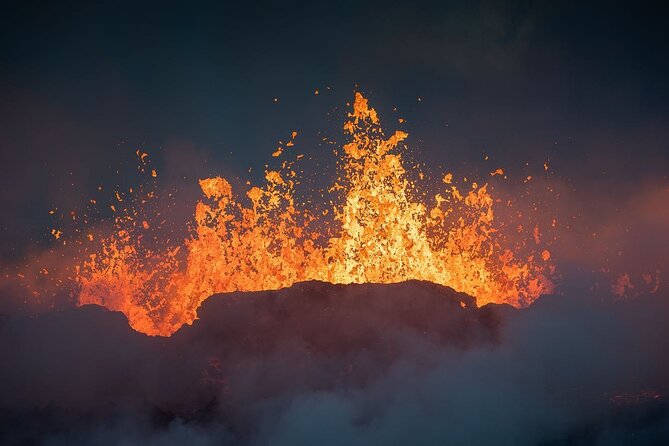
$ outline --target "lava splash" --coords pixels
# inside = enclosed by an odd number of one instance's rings
[[[552,290],[550,253],[545,249],[521,257],[510,247],[494,224],[493,199],[486,184],[471,183],[467,191],[454,186],[451,173],[439,180],[441,192],[431,195],[420,191],[410,177],[404,157],[406,133],[399,130],[386,137],[375,111],[360,93],[356,93],[352,109],[343,127],[350,141],[343,146],[340,163],[340,176],[329,191],[339,194],[340,202],[318,212],[296,199],[295,188],[300,184],[294,161],[284,161],[279,169],[265,171],[266,183],[261,187],[251,187],[242,198],[237,197],[226,179],[219,177],[202,179],[199,183],[204,196],[197,204],[190,236],[183,243],[155,251],[145,246],[141,233],[148,224],[140,219],[116,218],[113,234],[102,238],[99,250],[87,256],[76,269],[78,303],[95,303],[125,313],[134,329],[152,335],[169,335],[196,318],[196,309],[209,296],[216,293],[281,289],[301,281],[316,280],[338,284],[359,283],[393,283],[416,279],[444,285],[476,297],[478,304],[493,302],[523,306]]]

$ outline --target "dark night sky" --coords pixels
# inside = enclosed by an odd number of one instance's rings
[[[550,158],[555,174],[592,195],[617,195],[623,201],[633,198],[648,179],[665,180],[669,171],[668,124],[669,35],[666,9],[643,3],[578,2],[348,2],[212,3],[124,2],[4,2],[0,20],[0,168],[1,188],[0,260],[14,258],[33,243],[48,243],[48,209],[81,207],[101,184],[115,185],[119,162],[131,163],[136,147],[148,151],[169,181],[194,183],[195,177],[209,174],[244,175],[249,166],[260,171],[279,141],[299,129],[298,151],[314,157],[330,156],[331,147],[318,146],[319,130],[339,139],[345,105],[356,88],[367,94],[390,128],[401,117],[421,160],[459,172],[525,164],[539,165]],[[492,155],[495,165],[481,165],[483,153]]]

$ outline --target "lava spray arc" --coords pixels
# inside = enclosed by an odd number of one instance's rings
[[[479,304],[493,302],[524,306],[553,289],[549,251],[537,246],[537,251],[521,257],[505,241],[494,223],[493,198],[486,184],[471,183],[466,190],[455,185],[450,173],[439,179],[441,191],[424,199],[408,176],[403,156],[407,134],[399,130],[388,136],[383,131],[377,114],[361,93],[357,93],[343,130],[349,139],[341,151],[340,176],[330,190],[341,195],[341,203],[321,212],[315,212],[296,199],[295,189],[300,184],[294,161],[284,161],[279,169],[265,171],[266,184],[246,190],[246,199],[236,198],[230,183],[222,177],[201,179],[199,183],[204,196],[197,204],[191,234],[183,243],[158,252],[145,248],[140,235],[147,223],[117,217],[112,235],[102,238],[99,249],[87,257],[75,270],[79,304],[99,304],[124,313],[135,330],[154,335],[168,335],[196,318],[196,311],[202,301],[214,293],[279,289],[301,281],[316,280],[338,283],[388,283],[416,279],[438,283],[475,296]]]

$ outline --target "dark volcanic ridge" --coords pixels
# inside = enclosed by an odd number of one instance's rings
[[[198,310],[198,318],[192,326],[185,326],[174,335],[175,340],[190,343],[197,339],[205,338],[228,344],[231,350],[250,351],[261,353],[273,350],[278,342],[301,342],[312,352],[335,353],[365,349],[388,348],[393,342],[392,337],[400,333],[422,337],[438,344],[450,344],[464,347],[480,342],[493,342],[500,322],[499,308],[491,306],[478,310],[474,297],[431,282],[415,281],[393,284],[361,284],[339,285],[315,281],[296,284],[288,289],[247,293],[240,292],[213,296],[206,300]],[[504,306],[511,312],[514,307]]]
[[[335,285],[318,282],[301,283],[284,290],[211,296],[198,311],[199,319],[168,338],[146,336],[131,329],[123,315],[93,305],[30,317],[5,317],[0,323],[0,444],[113,444],[126,443],[183,444],[491,444],[614,444],[611,440],[669,440],[669,411],[665,396],[669,390],[669,299],[658,294],[633,300],[603,302],[590,297],[544,297],[524,311],[492,304],[477,309],[473,297],[429,282],[412,281],[398,284]]]

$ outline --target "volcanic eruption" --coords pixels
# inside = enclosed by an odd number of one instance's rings
[[[156,227],[150,211],[158,192],[145,187],[115,195],[113,226],[81,230],[85,236],[71,241],[64,275],[40,272],[44,288],[33,297],[42,299],[55,289],[69,290],[78,308],[4,319],[0,346],[6,365],[0,377],[0,440],[11,443],[50,441],[113,444],[129,442],[245,444],[291,444],[318,441],[327,433],[345,444],[390,444],[393,436],[401,443],[435,444],[442,441],[513,444],[559,443],[564,435],[575,439],[631,437],[643,426],[650,438],[662,437],[669,415],[665,399],[669,366],[662,353],[668,333],[666,300],[655,296],[617,302],[550,296],[556,272],[537,225],[531,231],[531,243],[514,244],[495,220],[495,200],[486,183],[459,187],[449,172],[439,179],[441,191],[420,187],[430,180],[417,165],[407,170],[405,132],[383,133],[377,113],[358,92],[343,128],[349,140],[340,151],[340,176],[328,190],[340,197],[321,209],[297,200],[300,177],[295,166],[301,155],[265,172],[266,184],[248,188],[245,197],[237,197],[230,182],[218,176],[198,180],[202,193],[188,239],[175,244],[148,232]],[[154,179],[158,176],[144,152],[138,151],[139,171]],[[613,341],[634,363],[619,363],[620,351],[608,350]],[[287,156],[296,135],[275,156]],[[512,410],[498,405],[507,398],[516,399]],[[67,238],[55,229],[53,235],[67,249]],[[407,425],[425,432],[408,436]]]
[[[318,210],[295,199],[295,190],[301,183],[293,161],[283,161],[279,169],[265,171],[266,185],[251,187],[246,193],[248,204],[237,198],[229,182],[221,176],[199,180],[204,197],[196,206],[192,235],[181,245],[169,246],[158,252],[145,248],[142,239],[148,224],[138,209],[126,210],[126,214],[115,218],[115,228],[75,271],[79,304],[95,303],[126,314],[133,328],[148,334],[169,335],[185,323],[191,323],[201,302],[212,294],[236,291],[275,290],[303,281],[316,280],[332,283],[391,283],[413,280],[431,281],[475,296],[480,304],[492,302],[523,306],[552,290],[550,252],[538,246],[521,256],[515,254],[514,246],[504,246],[504,237],[494,225],[493,198],[485,184],[472,183],[466,190],[458,189],[449,173],[443,175],[441,191],[431,196],[408,177],[401,145],[408,135],[400,130],[386,137],[376,112],[361,93],[357,93],[343,130],[351,140],[342,148],[341,175],[331,188],[341,196],[340,204]],[[148,197],[135,198],[135,206],[142,206]],[[138,154],[142,162],[147,154]],[[274,153],[278,158],[283,149]]]
[[[492,3],[488,2],[218,3],[210,5],[81,4],[15,4],[0,13],[0,179],[0,445],[5,445],[384,446],[491,445],[536,446],[669,445],[669,257],[669,196],[666,112],[666,14],[626,5]]]

